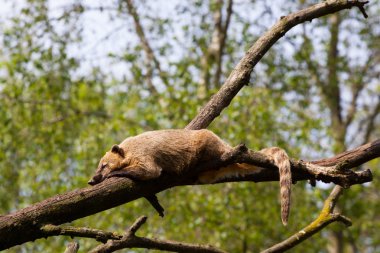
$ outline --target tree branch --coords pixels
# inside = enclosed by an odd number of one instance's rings
[[[320,214],[317,219],[301,230],[287,239],[282,242],[275,245],[261,252],[262,253],[272,253],[283,252],[294,247],[318,232],[331,223],[337,221],[341,222],[347,226],[351,226],[352,223],[350,219],[338,213],[334,213],[334,209],[340,195],[342,194],[343,188],[339,186],[335,186],[333,190],[325,201],[323,208]]]
[[[351,166],[348,168],[353,168],[358,166],[366,162],[376,158],[380,156],[380,139],[375,140],[375,141],[362,145],[355,149],[341,153],[331,158],[323,159],[317,161],[313,161],[310,163],[316,164],[322,166],[332,166],[342,162],[346,162]]]
[[[125,248],[139,248],[152,249],[163,250],[173,252],[182,252],[215,253],[226,253],[223,251],[218,249],[211,246],[205,245],[198,245],[172,241],[166,240],[152,239],[140,237],[136,236],[135,234],[140,227],[146,222],[147,218],[146,216],[142,216],[136,220],[134,224],[125,232],[121,239],[115,240],[109,240],[106,244],[100,245],[89,252],[94,253],[104,253],[113,252]]]
[[[205,128],[218,116],[224,108],[228,106],[233,98],[243,86],[249,84],[250,75],[254,67],[270,48],[276,42],[290,30],[290,29],[299,24],[329,14],[337,12],[344,9],[349,9],[353,7],[363,8],[363,6],[369,2],[356,0],[352,1],[343,1],[345,0],[333,1],[330,0],[322,2],[307,8],[288,15],[282,18],[262,36],[261,36],[247,52],[245,56],[240,61],[221,88],[200,111],[196,117],[187,125],[186,129],[200,129]]]
[[[104,243],[108,240],[113,239],[113,240],[117,240],[121,239],[122,236],[115,233],[102,231],[102,230],[88,228],[86,227],[63,226],[51,225],[53,224],[49,224],[41,227],[41,232],[42,230],[46,237],[53,236],[64,235],[74,237],[79,237],[92,238],[96,239],[96,240]]]

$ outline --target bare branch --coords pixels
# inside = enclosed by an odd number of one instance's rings
[[[338,213],[333,212],[336,204],[343,190],[343,188],[339,186],[335,186],[333,190],[325,201],[323,208],[319,216],[314,221],[304,228],[298,232],[282,242],[275,245],[261,252],[264,253],[272,253],[283,252],[294,247],[318,232],[331,223],[337,221],[341,222],[347,226],[349,226],[353,223],[346,217]]]
[[[107,240],[112,239],[119,239],[123,236],[118,235],[115,233],[102,231],[102,230],[88,228],[84,227],[64,226],[60,226],[49,224],[48,225],[44,225],[41,229],[42,230],[46,237],[51,236],[64,235],[74,237],[80,237],[93,238],[97,240],[98,241],[105,243]]]
[[[355,149],[341,153],[331,158],[323,159],[316,161],[312,161],[312,163],[322,166],[331,166],[335,165],[339,163],[346,162],[350,167],[348,168],[353,168],[358,166],[366,162],[376,158],[380,156],[380,138],[374,141],[363,145]]]
[[[179,252],[194,252],[217,253],[222,253],[223,251],[207,245],[191,244],[173,241],[152,239],[134,236],[135,234],[140,227],[146,222],[147,218],[146,216],[140,216],[134,223],[123,235],[117,233],[83,227],[63,226],[51,225],[53,224],[44,225],[41,229],[46,237],[51,236],[63,235],[67,236],[76,237],[93,238],[105,244],[95,247],[91,252],[112,252],[124,248],[145,248]],[[80,244],[73,242],[68,245],[65,253],[77,252]]]
[[[199,245],[173,241],[166,240],[152,239],[140,237],[136,236],[135,234],[140,227],[146,222],[147,218],[146,216],[142,216],[136,220],[134,224],[126,231],[121,239],[117,240],[110,240],[105,244],[97,247],[90,251],[92,253],[106,253],[113,252],[125,248],[137,248],[154,249],[175,252],[216,253],[224,253],[226,252],[208,245]]]

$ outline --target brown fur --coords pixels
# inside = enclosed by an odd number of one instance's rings
[[[201,166],[210,161],[216,160],[226,153],[231,151],[232,147],[227,144],[212,132],[208,130],[184,130],[162,130],[146,132],[137,136],[128,138],[119,145],[114,145],[110,151],[106,153],[100,161],[95,175],[88,183],[92,185],[99,183],[109,177],[121,176],[128,177],[135,180],[148,180],[157,178],[163,173],[179,176],[184,173],[198,175],[198,182],[206,184],[210,183],[214,183],[226,178],[233,178],[251,173],[258,168],[252,165],[242,163],[238,163],[222,168],[217,168]],[[280,175],[282,218],[283,223],[286,225],[289,213],[290,197],[291,175],[289,159],[285,152],[281,149],[277,148],[269,148],[259,151],[275,160],[275,164],[279,167]]]

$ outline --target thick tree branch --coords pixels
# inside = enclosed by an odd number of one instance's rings
[[[243,86],[249,84],[250,75],[254,67],[271,47],[276,42],[283,36],[293,27],[301,23],[329,14],[337,12],[344,9],[349,9],[353,7],[363,8],[367,1],[360,1],[356,0],[352,1],[345,1],[343,0],[335,1],[326,1],[296,12],[282,18],[262,36],[261,36],[247,52],[245,56],[240,61],[221,88],[200,111],[198,115],[187,125],[186,129],[200,129],[205,128],[218,116],[224,108],[228,106],[233,98]]]
[[[138,229],[146,222],[147,218],[146,216],[142,216],[136,220],[134,224],[128,229],[120,239],[116,240],[110,240],[105,244],[99,246],[90,251],[92,253],[106,253],[113,252],[125,248],[137,248],[154,249],[175,252],[216,253],[226,253],[223,251],[215,248],[211,246],[205,245],[198,245],[172,241],[166,240],[152,239],[140,237],[135,235]]]
[[[271,253],[284,252],[294,247],[313,235],[318,232],[331,223],[337,221],[341,222],[347,226],[351,226],[351,221],[346,217],[338,213],[334,213],[334,209],[337,202],[343,190],[343,188],[339,186],[335,186],[335,187],[326,200],[325,200],[323,208],[320,214],[317,219],[301,230],[287,239],[282,242],[275,245],[261,252],[262,253]]]
[[[353,168],[358,166],[366,162],[376,158],[380,156],[380,138],[374,141],[363,145],[355,149],[341,153],[331,158],[323,159],[316,161],[312,161],[312,163],[322,166],[332,166],[345,161],[345,162],[351,166],[348,168]]]

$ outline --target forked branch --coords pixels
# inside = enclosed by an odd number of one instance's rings
[[[294,247],[321,230],[328,225],[333,222],[337,221],[341,222],[347,226],[351,226],[351,220],[344,216],[339,213],[334,213],[334,209],[337,202],[343,190],[343,188],[339,186],[335,186],[335,187],[326,200],[325,200],[323,208],[320,214],[317,219],[301,230],[287,239],[282,242],[275,245],[261,252],[262,253],[276,253],[283,252]]]

